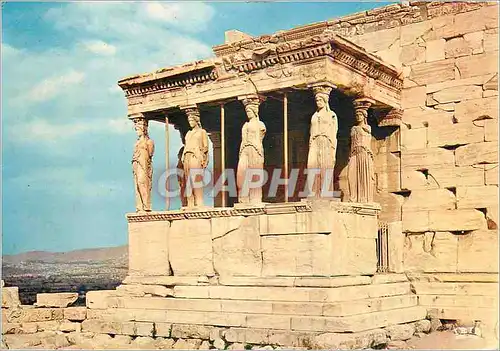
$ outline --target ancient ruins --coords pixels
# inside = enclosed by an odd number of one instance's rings
[[[212,48],[216,57],[119,80],[128,102],[128,116],[138,132],[132,162],[137,211],[126,215],[129,231],[129,275],[117,290],[88,292],[85,307],[69,307],[74,295],[39,296],[37,306],[20,306],[15,287],[3,287],[3,340],[9,348],[48,345],[52,347],[181,349],[310,348],[341,348],[404,347],[404,340],[436,330],[443,320],[452,320],[494,340],[498,331],[498,3],[414,2],[397,4],[258,37],[235,31],[226,32],[224,44]],[[171,166],[170,155],[176,155],[182,208],[151,209],[152,162],[161,156]],[[232,169],[236,179],[237,193],[223,187],[210,204],[203,190],[192,185],[203,182],[203,172],[210,163],[216,178]],[[166,155],[154,154],[154,144],[147,134],[150,123],[165,123],[165,131]],[[250,187],[252,177],[277,170],[282,180],[275,196],[270,196],[270,182]],[[179,131],[183,144],[182,150],[169,150],[169,124]]]

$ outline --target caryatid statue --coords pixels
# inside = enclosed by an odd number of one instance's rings
[[[153,172],[152,165],[152,159],[154,152],[154,142],[148,137],[148,121],[144,118],[137,118],[133,120],[138,138],[135,144],[132,163],[135,191],[136,211],[139,212],[144,212],[151,211],[151,201],[152,179]]]
[[[182,155],[182,161],[184,172],[185,186],[190,188],[186,188],[187,207],[190,208],[203,206],[203,187],[199,184],[203,184],[203,175],[208,163],[208,136],[206,131],[201,127],[200,114],[198,108],[194,107],[185,110],[188,120],[189,125],[191,129],[186,133],[184,149]]]
[[[259,112],[260,98],[256,95],[243,99],[243,102],[248,120],[242,127],[242,137],[239,154],[239,158],[237,170],[238,202],[243,203],[258,204],[262,202],[262,187],[249,187],[248,181],[252,181],[253,177],[260,173],[261,180],[264,164],[264,154],[263,141],[266,131],[265,124],[259,118]]]
[[[313,91],[315,98],[317,109],[311,118],[310,127],[309,154],[308,155],[307,168],[311,170],[315,169],[319,170],[319,174],[315,175],[313,180],[308,174],[308,181],[310,188],[313,194],[309,195],[317,198],[321,197],[322,186],[327,185],[326,191],[333,191],[333,174],[336,158],[337,141],[338,123],[336,114],[330,109],[329,102],[329,98],[332,87],[327,85],[319,85],[313,87]]]
[[[372,105],[373,101],[369,99],[358,99],[354,101],[356,123],[351,130],[351,148],[348,166],[348,175],[349,201],[362,203],[373,202],[375,184],[374,157],[371,147],[371,127],[367,124],[368,108]]]

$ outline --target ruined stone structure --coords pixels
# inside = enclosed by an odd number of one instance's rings
[[[226,192],[214,199],[214,208],[198,208],[188,201],[184,209],[130,213],[126,216],[129,224],[129,275],[117,290],[89,292],[86,310],[79,327],[87,336],[97,334],[104,345],[158,348],[233,348],[264,345],[315,348],[359,348],[378,347],[430,329],[430,320],[456,320],[465,326],[479,320],[484,333],[498,333],[498,3],[468,3],[412,2],[398,4],[255,38],[236,31],[226,33],[226,42],[214,48],[215,58],[130,77],[118,82],[127,97],[129,118],[175,125],[185,144],[180,166],[189,143],[188,109],[195,109],[202,126],[212,141],[214,173],[239,168],[283,169],[285,179],[292,168],[334,167],[332,186],[342,198],[319,199],[286,192],[287,184],[280,185],[277,198],[266,197],[267,184],[245,199]],[[13,302],[3,311],[11,329],[27,333],[22,323],[42,322],[36,308],[20,307]]]

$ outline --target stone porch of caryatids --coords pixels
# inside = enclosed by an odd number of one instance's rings
[[[347,96],[361,95],[373,99],[377,108],[400,108],[399,102],[402,84],[399,74],[393,67],[384,63],[381,59],[362,50],[352,43],[325,30],[319,33],[297,32],[291,39],[285,34],[275,34],[276,42],[271,42],[259,39],[245,47],[225,45],[215,48],[216,58],[162,70],[148,74],[133,76],[120,81],[119,84],[126,92],[129,114],[164,112],[168,115],[178,113],[180,107],[191,105],[219,105],[249,94],[258,94],[264,96],[278,92],[301,90],[326,81]],[[310,160],[317,156],[326,157],[335,167],[336,151],[334,146],[336,137],[331,132],[327,147],[320,140],[328,140],[324,135],[311,142],[312,149],[330,150],[331,157],[309,150]],[[222,147],[214,153],[216,160],[224,151]],[[226,198],[222,196],[221,200],[216,200],[216,206],[223,205]],[[318,162],[323,169],[328,168],[325,162]],[[223,129],[221,128],[221,145],[224,144]],[[284,150],[289,139],[284,136]],[[224,163],[224,157],[220,156],[220,163]],[[287,40],[281,41],[283,35]],[[180,159],[185,155],[183,150]],[[330,125],[330,131],[335,128]],[[288,134],[288,129],[282,132]]]

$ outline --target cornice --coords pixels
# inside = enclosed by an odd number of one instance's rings
[[[140,213],[131,213],[126,216],[129,223],[159,221],[168,221],[190,219],[205,219],[226,217],[243,216],[266,215],[312,212],[314,211],[314,204],[305,200],[304,202],[270,204],[264,204],[257,206],[244,206],[240,205],[235,208],[219,208],[197,209],[187,209],[162,212]],[[344,203],[337,201],[331,201],[327,207],[341,213],[349,213],[376,216],[380,211],[380,207],[376,204]]]

